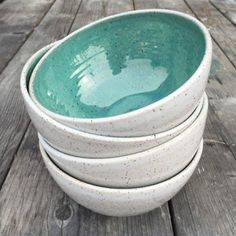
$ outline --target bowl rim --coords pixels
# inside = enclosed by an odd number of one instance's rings
[[[141,158],[144,156],[151,155],[163,149],[163,150],[168,149],[168,146],[180,140],[184,137],[186,137],[186,133],[188,133],[192,132],[192,127],[196,126],[196,122],[197,123],[204,118],[204,120],[207,116],[208,108],[208,100],[206,95],[204,95],[204,101],[201,110],[199,114],[192,124],[182,132],[176,136],[169,140],[159,145],[149,148],[145,150],[134,153],[123,155],[111,157],[96,158],[94,157],[87,157],[72,155],[63,152],[59,150],[58,150],[45,139],[43,137],[39,132],[38,134],[39,142],[40,142],[45,150],[50,152],[56,155],[57,156],[63,156],[65,160],[66,159],[70,159],[72,162],[76,157],[80,160],[85,160],[92,163],[101,162],[104,164],[108,162],[119,162],[122,160]]]
[[[99,124],[114,122],[118,120],[127,119],[131,119],[135,116],[138,116],[154,109],[157,105],[162,106],[179,94],[192,84],[194,79],[199,78],[206,66],[210,63],[212,56],[212,44],[211,37],[207,29],[200,21],[193,17],[185,13],[177,11],[165,9],[147,9],[143,10],[139,10],[129,11],[109,16],[98,20],[88,24],[71,33],[54,45],[46,52],[37,64],[34,69],[30,78],[29,85],[29,92],[32,99],[37,106],[43,111],[55,119],[70,123]],[[202,33],[205,41],[205,50],[202,59],[197,68],[191,76],[181,86],[171,93],[163,98],[148,105],[135,110],[117,115],[107,117],[91,118],[70,117],[65,115],[59,114],[48,109],[39,102],[34,94],[33,84],[35,80],[36,74],[40,67],[44,62],[49,55],[62,44],[70,38],[82,31],[86,30],[86,29],[103,22],[112,19],[114,19],[129,15],[143,14],[147,14],[149,13],[162,13],[179,16],[191,22],[197,26]]]
[[[113,194],[117,194],[128,193],[133,194],[144,191],[155,191],[156,188],[161,187],[167,186],[176,182],[184,178],[185,175],[189,175],[187,174],[192,171],[194,172],[194,170],[197,166],[202,154],[203,148],[203,139],[202,139],[196,152],[190,163],[181,171],[172,177],[169,178],[161,182],[154,184],[141,187],[125,188],[117,188],[105,187],[88,183],[75,178],[61,170],[50,158],[48,154],[46,152],[41,144],[39,142],[39,147],[42,157],[49,172],[52,172],[49,170],[53,169],[53,172],[70,182],[72,182],[77,185],[80,185],[81,188],[89,189],[93,191],[100,191]]]
[[[196,116],[193,122],[198,117],[203,107],[205,94],[202,97],[197,107],[189,117],[184,121],[180,124],[171,129],[155,134],[148,135],[144,136],[130,137],[125,137],[105,136],[86,132],[75,129],[65,125],[56,120],[46,113],[43,112],[33,101],[29,94],[28,89],[28,85],[27,76],[32,65],[37,57],[38,57],[55,44],[56,43],[52,43],[47,45],[40,49],[31,56],[26,63],[21,73],[20,86],[21,92],[25,102],[35,113],[39,114],[39,116],[56,127],[69,133],[77,136],[77,135],[81,137],[108,142],[121,142],[126,143],[137,141],[146,141],[161,138],[173,134],[177,129],[181,130],[183,126],[185,126],[188,121],[189,123],[189,118],[196,112]],[[187,124],[189,125],[185,127],[188,127],[192,124]]]

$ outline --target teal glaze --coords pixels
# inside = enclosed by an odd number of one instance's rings
[[[40,104],[53,112],[71,117],[90,118],[97,118],[113,116],[129,112],[143,107],[164,98],[186,82],[198,67],[204,55],[205,47],[205,42],[203,34],[199,28],[192,22],[180,16],[158,12],[160,13],[144,13],[122,16],[104,21],[85,29],[69,38],[55,49],[44,61],[36,72],[33,86],[34,94]]]

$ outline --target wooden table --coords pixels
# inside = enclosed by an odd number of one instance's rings
[[[33,235],[94,235],[139,235],[188,236],[192,235],[205,236],[236,236],[236,94],[236,0],[102,0],[5,0],[0,5],[0,129],[0,236]],[[205,143],[202,159],[194,175],[181,192],[165,205],[147,214],[134,217],[120,218],[102,216],[84,208],[73,201],[65,194],[59,188],[49,175],[40,157],[36,132],[25,110],[19,88],[20,73],[24,64],[31,54],[43,46],[61,38],[69,33],[90,22],[105,16],[130,10],[145,8],[165,8],[177,10],[194,15],[208,27],[213,38],[214,54],[212,69],[207,88],[210,103],[208,119],[205,134]]]

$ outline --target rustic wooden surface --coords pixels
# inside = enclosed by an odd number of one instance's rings
[[[16,52],[24,42],[30,34],[34,28],[38,25],[50,8],[54,0],[40,0],[42,1],[34,0],[29,1],[21,0],[9,0],[2,3],[0,9],[0,45],[5,45],[0,48],[0,71],[6,66],[10,59],[14,56]]]
[[[30,235],[116,235],[166,235],[231,236],[236,235],[236,99],[236,32],[235,28],[236,0],[98,0],[9,0],[5,0],[0,6],[0,130],[0,236]],[[20,73],[25,62],[30,55],[42,46],[59,39],[69,33],[90,22],[105,16],[134,9],[143,9],[146,8],[164,8],[182,11],[193,15],[204,23],[209,29],[213,39],[214,52],[212,69],[207,89],[210,102],[209,114],[205,134],[205,145],[202,159],[194,175],[182,191],[167,204],[162,207],[151,212],[140,216],[123,218],[107,217],[96,214],[78,205],[62,192],[51,178],[43,164],[38,149],[36,133],[26,113],[19,90],[19,81]]]

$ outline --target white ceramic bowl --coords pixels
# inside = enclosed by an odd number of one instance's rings
[[[84,118],[73,118],[57,114],[48,110],[40,104],[34,96],[33,91],[31,94],[34,101],[41,110],[56,120],[69,126],[85,132],[90,133],[107,136],[122,137],[132,137],[150,135],[159,133],[173,128],[180,124],[187,119],[197,106],[198,103],[204,92],[211,65],[212,51],[212,44],[210,34],[204,25],[196,19],[186,14],[170,10],[159,10],[144,10],[128,12],[108,17],[85,26],[69,35],[62,40],[47,52],[37,66],[38,69],[47,56],[58,47],[76,34],[90,27],[105,21],[123,16],[144,13],[161,13],[177,15],[195,24],[200,30],[203,33],[205,41],[205,53],[199,66],[192,76],[181,86],[172,93],[160,100],[149,105],[134,111],[112,117],[92,119]],[[33,73],[31,82],[33,81],[35,73]],[[30,91],[32,91],[32,86],[30,86]]]
[[[43,138],[39,135],[40,142],[53,161],[64,171],[70,175],[81,180],[92,184],[109,187],[125,188],[145,186],[157,183],[172,177],[186,167],[192,159],[199,145],[202,138],[206,120],[208,107],[207,97],[205,96],[203,107],[199,115],[192,125],[176,137],[163,144],[143,152],[114,158],[95,159],[83,158],[67,155],[53,148],[43,140]]]
[[[61,170],[51,161],[41,145],[40,148],[43,159],[49,171],[53,178],[65,193],[67,193],[73,200],[85,207],[101,214],[113,216],[129,216],[144,213],[152,210],[162,205],[174,196],[187,182],[196,168],[202,154],[203,142],[201,142],[199,149],[190,164],[183,170],[175,176],[163,182],[145,187],[125,189],[111,188],[102,187],[86,183],[72,177]]]
[[[108,137],[95,135],[82,132],[66,126],[56,121],[46,114],[34,103],[29,95],[27,87],[28,87],[28,83],[32,70],[39,60],[52,45],[52,44],[43,48],[37,52],[28,60],[23,69],[21,76],[21,90],[27,110],[34,125],[40,134],[55,148],[63,152],[68,154],[82,157],[99,158],[105,158],[126,155],[140,152],[161,144],[180,134],[181,132],[191,125],[198,115],[201,109],[203,101],[201,100],[199,105],[193,113],[180,125],[168,131],[150,136],[126,138],[116,137]]]

